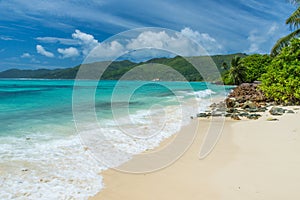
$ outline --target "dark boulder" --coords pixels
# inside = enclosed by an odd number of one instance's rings
[[[232,114],[231,117],[232,119],[237,120],[241,120],[239,116],[236,114]]]
[[[247,101],[243,104],[242,109],[257,109],[257,107],[255,103],[251,101]]]
[[[253,119],[256,120],[260,117],[262,116],[259,114],[250,114],[246,117],[249,119]]]
[[[270,112],[271,115],[283,115],[284,114],[286,110],[282,108],[276,107],[272,107],[269,112]]]
[[[210,116],[211,115],[209,115],[206,113],[199,113],[198,112],[197,117],[202,118],[206,118]]]
[[[246,117],[250,114],[246,112],[243,112],[238,114],[240,115],[238,116],[242,117]]]

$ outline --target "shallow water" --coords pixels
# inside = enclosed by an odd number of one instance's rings
[[[0,80],[0,188],[0,199],[84,199],[95,194],[103,187],[100,172],[111,165],[117,165],[129,159],[121,155],[106,164],[100,164],[90,152],[87,147],[97,140],[97,134],[100,130],[109,142],[129,155],[139,153],[147,149],[156,147],[161,140],[165,139],[179,130],[181,126],[189,122],[189,116],[194,115],[200,110],[204,110],[209,104],[212,98],[218,98],[226,94],[230,88],[224,88],[219,86],[203,83],[167,82],[115,81],[80,81],[75,84],[78,96],[74,95],[74,81],[70,80]],[[88,137],[92,141],[82,140],[82,135],[78,135],[78,131],[82,133],[79,126],[83,124]],[[101,141],[100,146],[106,154],[110,155],[110,151],[105,141]],[[74,121],[74,107],[80,118],[76,118],[77,130]],[[95,98],[93,102],[89,101],[91,96]],[[93,121],[93,116],[96,116],[97,122]],[[130,137],[125,133],[130,133]]]

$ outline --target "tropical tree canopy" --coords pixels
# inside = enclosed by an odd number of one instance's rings
[[[300,56],[299,58],[300,52],[300,39],[295,38],[291,40],[291,42],[289,46],[283,48],[281,52],[273,59],[271,63],[267,68],[267,72],[262,75],[262,85],[260,86],[263,91],[270,99],[275,101],[279,103],[290,104],[288,103],[295,104],[300,104]]]

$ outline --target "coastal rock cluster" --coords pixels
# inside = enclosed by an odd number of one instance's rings
[[[263,112],[264,114],[268,109],[270,114],[275,116],[282,115],[285,113],[294,113],[294,111],[278,107],[275,107],[273,102],[269,102],[267,98],[262,91],[258,89],[258,84],[254,83],[244,83],[234,89],[233,90],[224,101],[217,103],[213,103],[207,111],[197,114],[197,117],[203,118],[223,116],[231,118],[235,120],[240,120],[243,118],[253,119],[255,120],[261,117]],[[276,121],[272,119],[268,121]],[[272,106],[271,110],[268,108]]]

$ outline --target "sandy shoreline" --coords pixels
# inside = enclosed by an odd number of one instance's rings
[[[174,200],[185,199],[205,200],[226,199],[230,200],[237,199],[279,199],[300,199],[300,193],[299,189],[300,181],[300,122],[299,124],[300,114],[298,110],[296,114],[288,114],[278,117],[279,121],[266,121],[267,115],[271,116],[266,112],[263,117],[258,120],[253,120],[237,121],[227,120],[224,127],[221,138],[213,151],[209,156],[202,160],[199,159],[199,151],[206,132],[210,124],[209,120],[201,119],[198,127],[196,139],[188,150],[183,156],[170,166],[152,173],[144,174],[132,174],[119,172],[111,169],[103,172],[105,188],[95,196],[89,199],[110,200],[118,199],[143,200],[154,199],[161,200],[170,199]],[[183,128],[181,131],[186,132],[193,130],[198,123],[198,119],[194,119],[192,123],[188,126]]]

